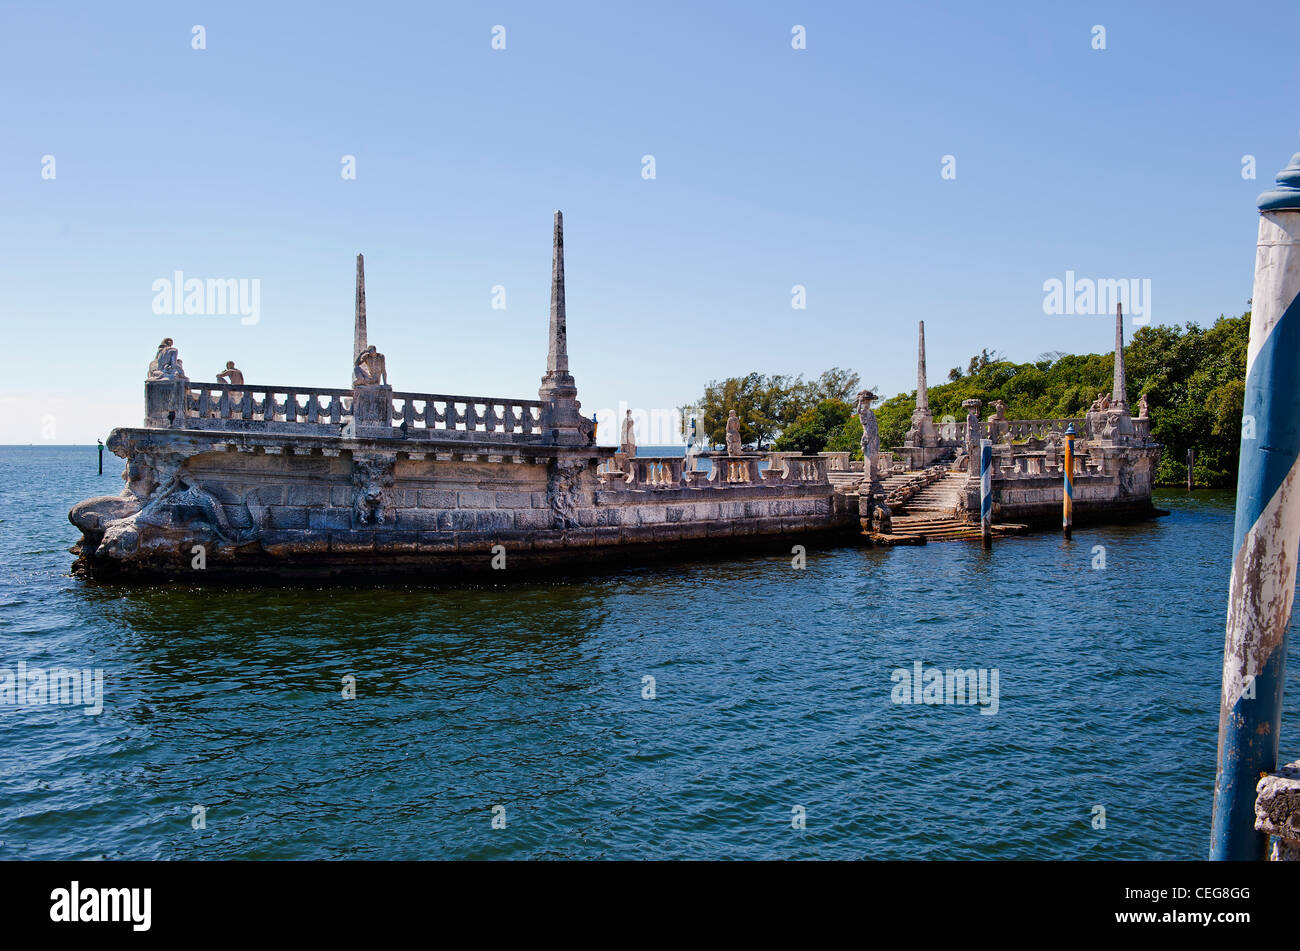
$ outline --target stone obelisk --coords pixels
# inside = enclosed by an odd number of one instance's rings
[[[352,382],[352,417],[346,425],[345,435],[360,435],[383,436],[391,434],[391,406],[392,386],[375,381],[367,383],[358,378],[358,359],[368,348],[363,255],[357,255],[353,356],[349,372]]]
[[[917,391],[915,407],[911,420],[911,425],[905,437],[904,448],[909,450],[909,468],[920,468],[930,463],[935,455],[932,451],[938,447],[938,433],[933,421],[928,399],[924,322],[920,320],[918,334]]]
[[[1113,384],[1110,407],[1104,414],[1103,441],[1109,441],[1121,446],[1130,442],[1136,431],[1127,406],[1122,304],[1117,304],[1116,317],[1114,368]]]
[[[547,366],[539,391],[539,399],[548,404],[543,421],[544,434],[556,445],[587,445],[590,441],[590,422],[581,415],[577,394],[576,382],[570,372],[567,348],[567,318],[565,296],[563,229],[562,213],[556,210],[554,221],[553,255]]]
[[[356,265],[355,317],[354,330],[354,340],[352,356],[353,361],[368,347],[367,336],[364,266],[363,255],[358,253]]]
[[[1112,407],[1127,410],[1126,381],[1126,373],[1124,353],[1124,341],[1122,303],[1117,303],[1116,314],[1115,345],[1115,352],[1113,386],[1111,401]]]
[[[930,410],[928,399],[924,320],[919,322],[918,337],[918,358],[916,411],[923,411],[928,414]]]

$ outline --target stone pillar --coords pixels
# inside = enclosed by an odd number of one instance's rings
[[[168,380],[147,381],[145,385],[146,409],[145,428],[161,428],[177,425],[177,421],[183,421],[186,415],[185,409],[188,381],[184,379]]]
[[[594,429],[580,411],[581,405],[577,398],[576,382],[570,372],[567,350],[567,318],[565,300],[565,291],[562,213],[556,210],[554,224],[553,262],[547,370],[539,390],[539,399],[548,404],[543,413],[542,426],[548,443],[565,446],[586,446],[593,441]]]
[[[353,390],[353,417],[351,426],[345,430],[345,435],[362,436],[391,436],[393,423],[392,416],[392,387],[388,385],[354,385]]]

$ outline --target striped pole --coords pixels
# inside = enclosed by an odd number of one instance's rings
[[[1286,653],[1286,634],[1292,614],[1300,533],[1300,152],[1278,176],[1276,187],[1259,196],[1260,223],[1247,365],[1232,566],[1226,627],[1217,766],[1210,858],[1214,860],[1257,860],[1265,857],[1268,837],[1254,830],[1256,784],[1263,773],[1276,769]]]
[[[992,493],[991,489],[992,451],[993,445],[991,439],[980,439],[980,446],[981,535],[983,550],[990,550],[992,546]]]
[[[1065,539],[1070,539],[1072,534],[1073,469],[1074,463],[1074,439],[1076,434],[1072,423],[1069,423],[1064,433],[1065,441],[1063,467],[1064,488],[1063,493],[1063,534]]]

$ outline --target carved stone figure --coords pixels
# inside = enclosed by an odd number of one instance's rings
[[[244,377],[242,371],[238,370],[233,361],[227,361],[225,369],[217,374],[216,378],[218,382],[223,382],[235,385],[240,385],[244,383]]]
[[[993,419],[1000,421],[1006,421],[1006,415],[1007,405],[1002,399],[998,399],[993,402],[994,412]]]
[[[982,429],[978,414],[984,401],[973,398],[964,401],[961,405],[967,411],[966,426],[967,424],[964,448],[965,453],[968,458],[977,458],[977,451],[982,434]]]
[[[557,459],[552,461],[549,467],[547,492],[549,504],[553,514],[553,527],[561,529],[578,527],[578,492],[582,473],[585,468],[585,463],[579,460],[565,459]]]
[[[376,385],[387,384],[386,362],[383,354],[378,352],[374,345],[370,345],[363,351],[356,356],[353,375],[353,385]]]
[[[172,338],[168,337],[161,342],[154,359],[150,363],[147,374],[147,381],[166,381],[187,380],[182,364]]]
[[[743,454],[743,449],[740,431],[740,422],[735,410],[730,410],[726,426],[726,447],[728,456],[739,456]]]
[[[1138,403],[1139,412],[1137,417],[1143,419],[1148,418],[1149,410],[1147,395],[1144,392],[1140,397]]]
[[[877,395],[868,390],[858,392],[854,410],[863,426],[863,434],[860,444],[864,459],[874,464],[875,457],[879,454],[879,435],[877,421],[871,406]]]
[[[892,514],[890,508],[883,501],[876,504],[873,513],[873,527],[876,532],[882,534],[892,534]]]
[[[379,455],[360,454],[353,457],[352,481],[353,485],[353,508],[354,520],[357,525],[383,524],[386,520],[384,490],[394,485],[394,459]]]
[[[227,361],[225,369],[217,374],[216,378],[218,382],[223,382],[233,385],[242,385],[244,381],[243,372],[237,369],[233,361]],[[235,390],[229,392],[229,401],[233,408],[243,400],[243,391]],[[219,407],[214,405],[210,415],[217,416],[221,415]]]
[[[635,437],[634,421],[630,409],[628,409],[622,425],[620,444],[620,452],[624,454],[629,458],[635,457],[637,448]]]

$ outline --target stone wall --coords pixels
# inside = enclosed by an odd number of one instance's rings
[[[1126,446],[1104,447],[1094,445],[1083,449],[1074,456],[1073,493],[1073,517],[1076,524],[1148,518],[1158,513],[1151,501],[1154,475],[1159,459],[1159,446]],[[1018,449],[1004,444],[995,447],[992,485],[995,505],[995,522],[1037,525],[1059,525],[1062,517],[1064,487],[1063,458],[1048,448],[1048,452]],[[972,512],[979,512],[979,481],[973,478],[967,490],[967,509]]]
[[[123,495],[86,500],[74,508],[69,517],[82,531],[77,569],[88,574],[138,576],[292,574],[489,571],[500,545],[510,569],[608,561],[624,553],[638,561],[658,554],[748,550],[769,543],[790,547],[789,537],[819,534],[849,540],[856,537],[856,519],[826,479],[826,461],[815,457],[788,459],[759,475],[755,467],[716,465],[711,479],[681,470],[681,460],[638,460],[628,473],[610,471],[608,448],[417,442],[328,436],[159,429],[120,429],[106,445],[127,462]],[[202,549],[203,569],[195,568],[196,546]]]

